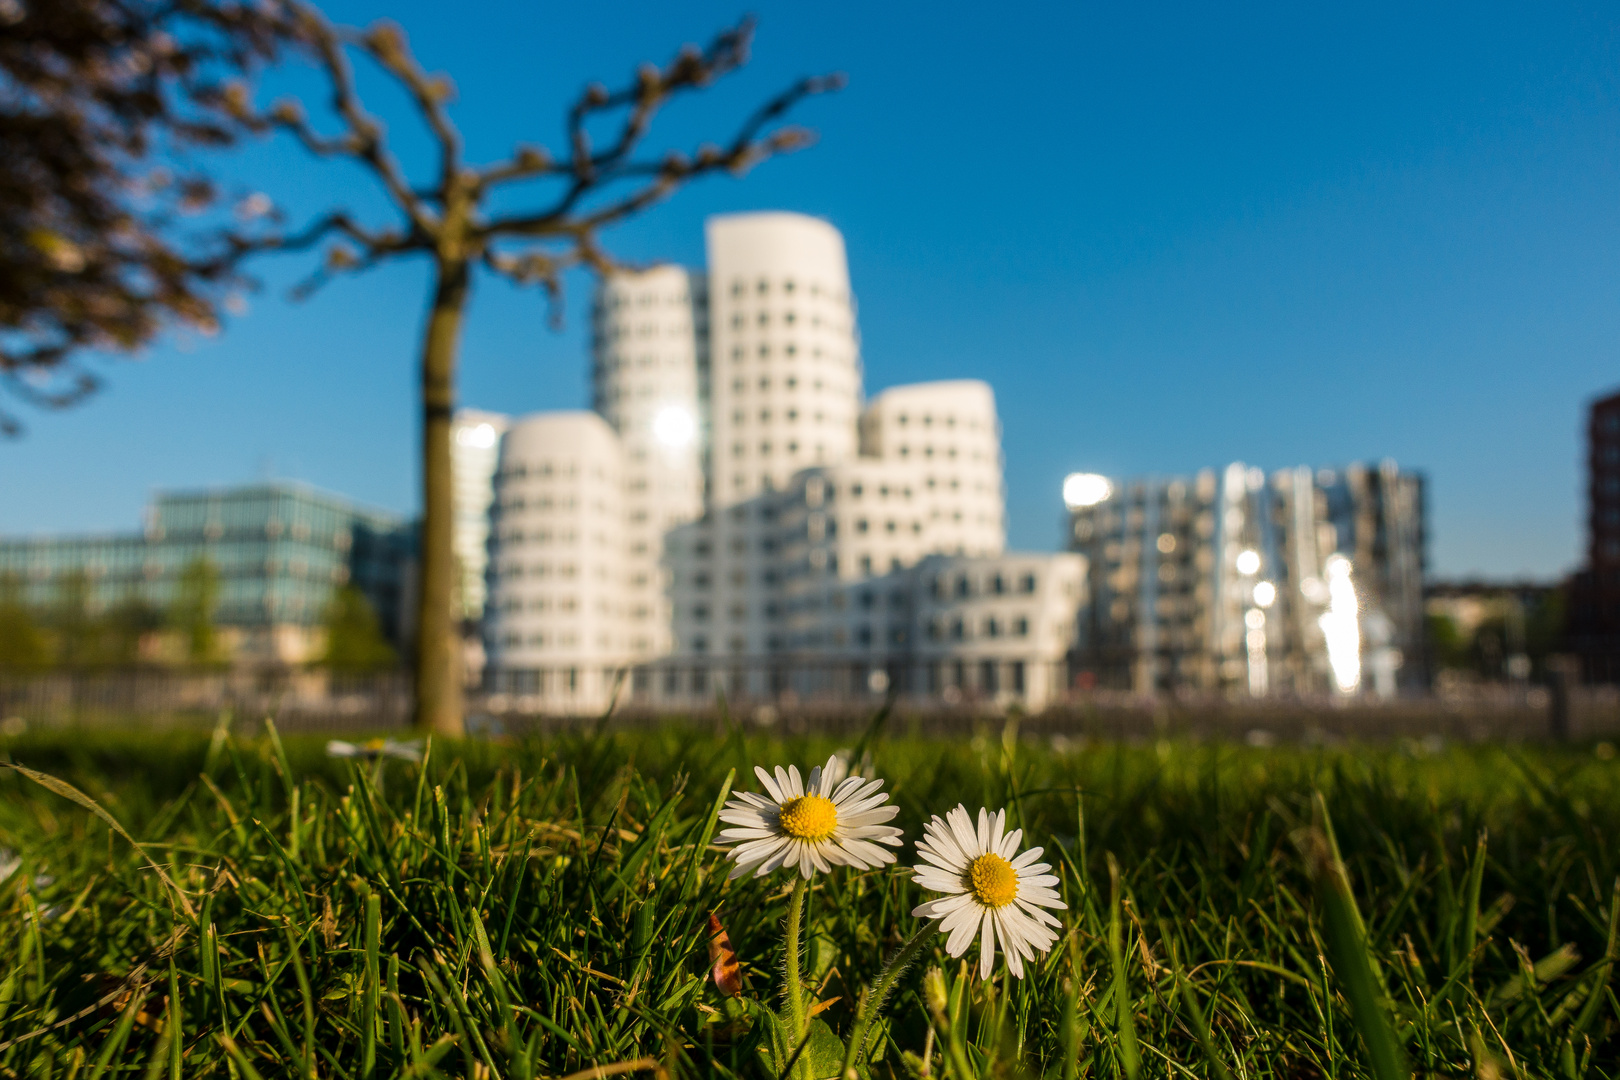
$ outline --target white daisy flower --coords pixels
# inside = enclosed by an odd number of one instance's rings
[[[776,768],[774,777],[761,767],[754,768],[767,793],[737,792],[718,817],[734,827],[720,831],[718,842],[737,845],[727,855],[738,863],[729,877],[734,879],[752,871],[757,877],[795,864],[806,880],[817,870],[828,873],[834,864],[867,869],[895,861],[895,854],[877,845],[900,846],[901,829],[882,824],[900,812],[880,790],[884,781],[844,775],[835,756],[824,765],[812,768],[806,784],[796,767]]]
[[[402,743],[391,739],[375,738],[360,744],[356,744],[337,739],[329,740],[326,746],[326,753],[328,757],[375,759],[383,757],[392,757],[419,763],[422,756],[420,739]]]
[[[1023,978],[1023,962],[1049,951],[1058,936],[1051,928],[1061,928],[1061,922],[1042,908],[1066,909],[1054,888],[1059,882],[1048,864],[1036,862],[1044,849],[1036,847],[1018,854],[1022,831],[1004,832],[1005,810],[992,815],[980,808],[976,829],[965,807],[959,805],[942,819],[934,815],[916,846],[924,862],[915,868],[914,881],[924,889],[950,894],[922,904],[913,911],[914,917],[941,919],[940,931],[949,935],[945,949],[952,958],[961,956],[981,932],[980,977],[991,977],[998,937],[1012,976]]]

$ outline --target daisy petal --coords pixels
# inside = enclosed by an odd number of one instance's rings
[[[766,790],[771,796],[775,803],[779,804],[785,801],[784,794],[778,782],[762,767],[756,766],[755,773],[762,783]]]
[[[988,979],[993,971],[995,952],[995,920],[993,911],[985,910],[982,919],[980,939],[980,971],[981,979]],[[987,823],[981,810],[981,824]]]

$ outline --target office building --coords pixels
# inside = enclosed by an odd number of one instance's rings
[[[707,370],[709,329],[704,276],[679,267],[661,266],[643,271],[626,271],[609,277],[598,292],[593,314],[593,407],[619,437],[628,507],[623,527],[623,572],[630,655],[649,659],[669,651],[671,636],[667,585],[661,566],[662,538],[670,529],[701,516],[704,501],[702,372]]]
[[[462,408],[453,415],[451,439],[453,519],[452,548],[456,566],[456,591],[451,607],[459,624],[462,678],[471,685],[481,684],[487,663],[483,623],[487,599],[488,555],[495,472],[498,465],[501,438],[512,420],[504,414]]]
[[[1089,566],[1088,602],[1080,618],[1075,664],[1079,685],[1149,694],[1174,691],[1233,692],[1255,696],[1371,693],[1384,697],[1425,686],[1423,600],[1425,546],[1423,478],[1388,462],[1313,470],[1303,467],[1267,473],[1238,463],[1186,477],[1120,481],[1092,474],[1072,474],[1065,483],[1071,549],[1086,556]]]
[[[562,709],[593,708],[609,700],[630,658],[626,597],[624,475],[622,447],[614,430],[596,413],[580,411],[536,415],[516,421],[503,438],[492,521],[491,566],[492,599],[486,625],[491,647],[511,694],[555,702]]]
[[[453,549],[457,567],[457,593],[453,607],[461,621],[476,628],[483,616],[487,593],[486,581],[491,507],[494,495],[493,479],[498,463],[501,437],[510,425],[510,417],[502,414],[463,408],[454,414],[451,437],[453,502]]]
[[[668,267],[611,275],[598,292],[593,319],[593,398],[597,426],[574,414],[558,446],[589,447],[617,471],[618,494],[596,490],[576,496],[620,509],[591,527],[601,537],[591,595],[575,589],[571,603],[606,605],[589,649],[557,606],[537,608],[526,545],[540,532],[582,534],[572,507],[532,501],[532,452],[512,448],[524,432],[563,422],[552,413],[518,421],[507,435],[498,472],[488,640],[494,689],[527,709],[576,713],[605,707],[615,698],[648,705],[705,704],[721,691],[733,699],[844,698],[893,692],[1040,706],[1060,690],[1084,576],[1074,555],[1007,555],[999,424],[990,387],[969,379],[891,388],[863,407],[859,338],[842,237],[828,223],[793,213],[723,215],[706,223],[707,271]],[[935,592],[944,578],[972,583],[967,593]],[[578,648],[564,649],[560,635],[578,635]],[[941,615],[942,606],[965,606],[958,616]]]
[[[1568,630],[1570,648],[1580,658],[1583,679],[1595,683],[1620,683],[1620,393],[1613,393],[1590,404],[1587,426],[1587,538],[1585,565],[1571,582]]]
[[[297,483],[271,483],[207,491],[157,493],[148,509],[142,532],[89,536],[0,539],[0,577],[16,583],[23,604],[45,613],[61,601],[67,588],[82,589],[85,607],[92,615],[131,602],[158,613],[169,610],[179,595],[180,582],[189,567],[205,561],[218,572],[218,605],[214,616],[226,654],[235,662],[269,667],[317,660],[324,645],[321,627],[332,593],[349,582],[366,594],[386,635],[403,648],[409,638],[408,593],[414,549],[414,531],[393,515],[361,509],[341,498]]]

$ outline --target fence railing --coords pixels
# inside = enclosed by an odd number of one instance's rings
[[[510,733],[555,729],[612,714],[614,724],[648,727],[679,716],[699,724],[736,722],[797,732],[858,730],[887,702],[896,715],[892,729],[942,735],[972,732],[989,720],[1017,712],[1026,733],[1066,737],[1134,738],[1182,735],[1266,742],[1438,737],[1455,740],[1570,738],[1620,738],[1620,688],[1487,684],[1386,701],[1370,698],[1263,698],[1186,693],[1145,697],[1114,691],[1062,690],[1035,708],[1008,688],[941,686],[860,678],[851,670],[840,682],[824,671],[790,673],[719,670],[699,689],[689,676],[669,695],[659,677],[637,680],[633,671],[605,683],[608,692],[539,694],[468,690],[469,728]],[[271,717],[282,730],[387,730],[410,723],[412,697],[408,672],[346,677],[320,671],[138,671],[0,676],[0,733],[41,725],[133,726],[176,723],[215,723],[222,713],[249,725]]]
[[[383,729],[408,725],[412,701],[409,675],[401,671],[351,677],[304,670],[236,671],[197,671],[138,670],[132,671],[0,676],[0,724],[123,724],[213,719],[226,712],[243,721],[271,717],[283,728]]]

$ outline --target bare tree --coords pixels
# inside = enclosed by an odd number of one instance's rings
[[[178,226],[215,203],[216,189],[199,168],[194,152],[229,145],[242,134],[221,93],[223,83],[277,56],[282,30],[278,8],[219,0],[0,0],[0,379],[15,396],[45,407],[69,406],[97,388],[97,377],[80,361],[85,351],[136,352],[169,326],[184,325],[212,332],[236,279],[204,228],[187,234]],[[17,434],[18,419],[0,409],[0,433]]]
[[[231,98],[237,119],[255,129],[285,131],[315,156],[358,161],[377,180],[398,215],[388,224],[366,224],[345,208],[325,213],[301,229],[273,235],[237,236],[229,260],[264,251],[324,250],[320,265],[294,292],[307,294],[335,276],[361,272],[393,259],[424,256],[432,263],[431,294],[420,346],[422,523],[415,679],[417,724],[433,731],[460,735],[463,726],[461,682],[452,608],[454,574],[450,432],[463,316],[476,269],[546,290],[555,317],[564,273],[578,266],[605,273],[615,265],[598,241],[601,231],[657,203],[688,182],[715,173],[741,174],[768,157],[809,145],[811,133],[781,122],[799,100],[841,86],[840,76],[804,78],[760,106],[724,144],[703,144],[690,153],[645,154],[643,144],[656,113],[673,98],[704,88],[747,62],[753,27],[750,19],[720,34],[706,49],[684,48],[668,65],[642,65],[628,85],[618,90],[590,85],[566,113],[567,151],[557,156],[537,144],[519,144],[508,159],[476,166],[465,161],[460,135],[448,112],[453,88],[446,77],[427,72],[409,50],[402,30],[384,21],[362,31],[334,26],[309,6],[293,6],[292,33],[327,77],[335,131],[313,121],[299,102],[290,99],[258,112],[240,87]],[[391,151],[381,122],[368,111],[356,91],[351,56],[367,57],[404,90],[437,147],[437,167],[425,183],[410,179]],[[518,185],[536,185],[531,208],[492,211],[494,193]],[[609,137],[599,144],[592,131],[606,126]]]

